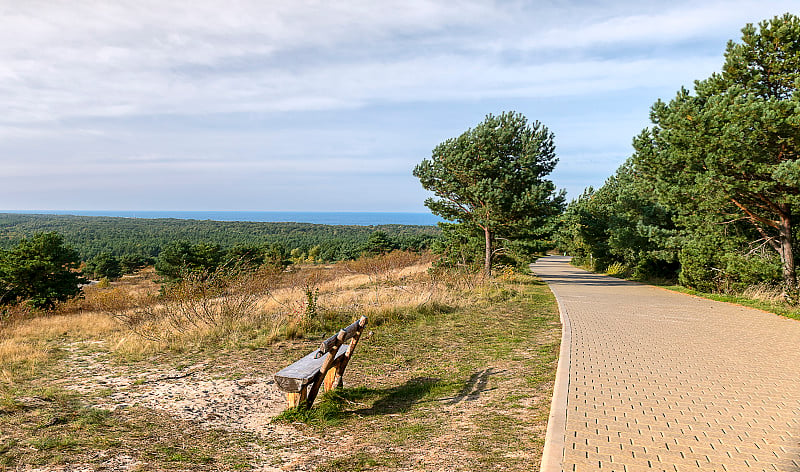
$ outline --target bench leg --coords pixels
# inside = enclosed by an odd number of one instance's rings
[[[300,392],[294,393],[294,392],[286,394],[288,408],[295,408],[299,406],[306,401],[307,390],[304,385]]]
[[[324,380],[323,384],[326,392],[331,390],[336,387],[335,382],[337,374],[337,368],[332,368],[327,371]]]

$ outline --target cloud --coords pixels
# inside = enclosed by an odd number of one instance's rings
[[[682,83],[690,70],[708,71],[712,58],[699,56],[658,58],[626,57],[621,51],[611,60],[592,56],[588,51],[601,45],[623,47],[691,40],[734,27],[734,33],[762,4],[739,1],[733,8],[680,4],[664,12],[636,11],[622,4],[614,10],[575,3],[560,8],[513,2],[442,2],[426,0],[379,2],[264,2],[242,1],[224,3],[206,1],[186,3],[151,1],[91,2],[19,2],[5,8],[0,36],[0,102],[6,123],[33,123],[84,117],[113,117],[158,114],[301,111],[352,108],[380,102],[453,100],[574,94],[653,85],[653,81]],[[521,51],[529,56],[510,58]]]
[[[723,1],[685,3],[673,2],[669,5],[653,2],[657,10],[648,11],[648,4],[626,5],[618,3],[616,11],[607,12],[605,16],[576,14],[565,24],[559,24],[528,37],[516,44],[516,48],[539,50],[553,48],[557,50],[590,48],[608,45],[623,46],[633,44],[640,46],[651,46],[714,38],[727,34],[731,39],[735,39],[743,25],[749,22],[753,23],[794,9],[797,5],[792,1],[779,0],[767,3],[762,2],[727,0]],[[495,46],[502,49],[515,47],[514,43],[505,42]],[[725,44],[719,44],[721,51]]]
[[[314,210],[324,192],[338,193],[328,209],[357,209],[369,202],[385,209],[410,208],[409,197],[421,207],[420,190],[409,171],[437,143],[477,123],[485,113],[516,109],[555,128],[562,159],[554,177],[577,189],[581,182],[600,183],[630,152],[630,136],[646,124],[647,108],[659,96],[663,98],[720,68],[725,40],[737,38],[743,24],[792,10],[794,1],[675,1],[669,3],[622,0],[600,4],[583,0],[548,2],[512,0],[406,0],[326,2],[303,0],[284,2],[199,0],[188,3],[162,0],[71,1],[27,0],[0,5],[0,192],[9,206],[52,208],[50,191],[69,189],[70,200],[56,203],[74,207],[100,186],[109,193],[102,203],[131,208],[158,207],[145,202],[169,202],[169,208],[213,208],[214,196],[202,191],[219,178],[228,183],[215,190],[224,193],[230,207],[248,207],[259,194],[273,200],[262,208],[298,208],[290,199],[307,200],[303,207]]]

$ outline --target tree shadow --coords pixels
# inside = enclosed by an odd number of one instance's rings
[[[506,371],[495,371],[494,367],[482,371],[477,372],[470,376],[470,378],[456,395],[448,400],[445,404],[451,405],[459,403],[463,401],[474,401],[484,392],[494,390],[492,389],[486,389],[490,376],[504,372]]]
[[[639,282],[620,279],[605,275],[599,274],[587,273],[570,273],[561,275],[557,275],[536,273],[538,277],[548,284],[553,285],[562,285],[560,284],[573,285],[600,286],[639,286],[644,285]]]
[[[415,405],[426,402],[441,402],[446,405],[454,405],[464,401],[474,401],[483,393],[494,389],[487,388],[490,377],[505,372],[490,368],[472,374],[454,396],[445,396],[454,390],[459,383],[446,382],[439,378],[431,377],[415,377],[398,386],[387,388],[375,388],[363,387],[340,389],[335,390],[325,396],[341,404],[343,408],[342,414],[346,416],[372,416],[398,414],[410,411]],[[435,391],[444,394],[441,398],[422,400]],[[349,409],[347,405],[364,406],[356,409]],[[366,408],[372,398],[378,398]]]

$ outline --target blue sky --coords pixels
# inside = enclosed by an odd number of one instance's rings
[[[689,1],[651,2],[402,0],[398,1],[103,1],[0,1],[0,208],[19,210],[205,210],[424,211],[425,193],[410,172],[437,144],[479,123],[486,114],[514,110],[543,123],[555,133],[559,163],[551,178],[574,199],[587,185],[599,186],[631,154],[631,139],[648,124],[649,106],[721,68],[726,41],[739,38],[741,26],[790,11],[796,1]]]

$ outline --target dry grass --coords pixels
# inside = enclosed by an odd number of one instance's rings
[[[125,358],[137,358],[159,352],[174,351],[182,352],[213,347],[263,347],[284,339],[302,338],[307,335],[327,332],[362,315],[367,315],[377,325],[390,318],[402,317],[402,313],[425,305],[455,307],[471,302],[463,293],[481,284],[481,275],[457,274],[431,271],[431,256],[397,251],[389,254],[325,266],[305,266],[281,273],[270,271],[251,273],[218,273],[187,277],[184,282],[170,287],[160,296],[152,269],[113,283],[107,287],[90,286],[85,289],[83,298],[65,303],[53,314],[21,312],[9,317],[0,328],[0,364],[8,372],[24,372],[27,376],[48,359],[52,360],[62,340],[94,340],[103,344],[103,348]]]
[[[525,470],[538,463],[546,421],[558,343],[557,311],[547,288],[531,277],[507,272],[490,281],[479,274],[461,274],[432,270],[429,257],[395,253],[376,258],[326,266],[305,266],[287,273],[240,274],[228,280],[191,280],[156,297],[158,287],[146,277],[88,289],[83,301],[76,301],[49,315],[19,312],[0,329],[0,471],[4,466],[77,464],[121,457],[124,463],[108,467],[114,471],[138,462],[141,470],[252,470],[265,463],[293,470]],[[337,441],[330,441],[330,429],[300,424],[265,426],[263,431],[289,431],[260,438],[251,431],[221,431],[204,420],[183,421],[158,410],[128,406],[156,382],[170,383],[171,375],[185,375],[190,386],[246,382],[274,372],[310,350],[321,339],[362,313],[370,317],[370,333],[359,346],[358,360],[350,366],[345,390],[321,399],[314,410],[327,425],[335,425]],[[78,379],[94,376],[91,390],[70,391]],[[204,400],[226,398],[227,392],[213,390]],[[111,402],[124,402],[125,408],[100,410]],[[170,395],[164,402],[177,401]]]
[[[784,303],[784,292],[781,287],[771,284],[756,284],[758,285],[750,286],[742,291],[741,296],[752,299],[773,303]]]

